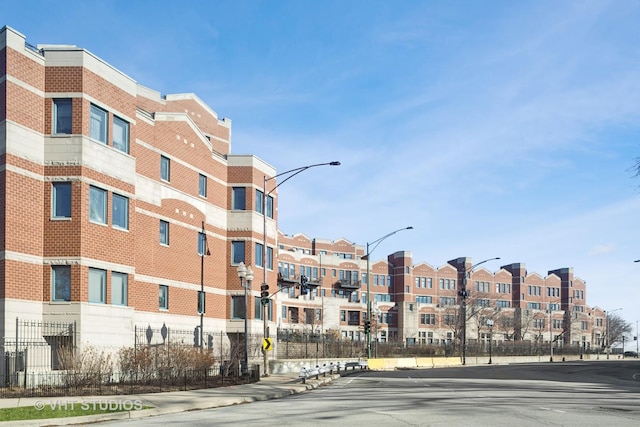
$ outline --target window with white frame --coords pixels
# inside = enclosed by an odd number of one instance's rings
[[[264,195],[263,191],[256,189],[255,206],[255,211],[259,214],[263,214],[264,212]]]
[[[263,267],[264,252],[264,248],[263,244],[259,243],[255,243],[255,263],[256,267]]]
[[[274,261],[273,260],[273,248],[271,247],[267,247],[267,268],[271,270],[273,270]]]
[[[274,200],[272,196],[268,195],[267,194],[266,205],[266,213],[268,218],[274,218],[274,213],[273,215],[274,210],[273,208],[274,204]]]
[[[53,99],[53,134],[72,134],[72,100],[68,97],[63,99]]]
[[[232,187],[232,210],[246,210],[246,187]]]
[[[108,112],[92,104],[90,114],[90,137],[95,140],[107,144],[108,121],[107,120],[108,116]]]
[[[72,187],[70,182],[54,182],[52,185],[52,218],[71,218],[71,189]]]
[[[159,225],[159,238],[160,244],[169,246],[169,225],[168,221],[160,220]]]
[[[93,303],[97,303],[106,304],[106,271],[101,269],[89,268],[89,273],[88,282],[89,286],[88,293],[88,298],[89,302]]]
[[[161,155],[160,160],[160,176],[161,180],[168,182],[170,182],[170,160],[168,157]]]
[[[168,299],[169,289],[167,285],[159,285],[159,309],[168,310],[169,306]]]
[[[118,150],[125,153],[129,154],[129,123],[126,121],[116,116],[113,116],[113,147]]]
[[[199,196],[206,197],[207,197],[207,178],[204,174],[199,174]]]
[[[94,186],[90,186],[89,203],[89,217],[90,221],[95,223],[106,224],[107,220],[107,191]]]
[[[128,230],[128,218],[129,200],[128,198],[114,193],[112,196],[112,225],[116,228]]]
[[[123,273],[116,272],[112,272],[111,287],[111,303],[114,305],[118,305],[127,306],[128,282],[127,274]]]
[[[52,301],[71,301],[71,285],[70,266],[62,265],[56,265],[51,267],[52,275]]]
[[[246,302],[244,296],[232,296],[231,313],[231,319],[244,319],[246,314]]]
[[[232,260],[232,264],[238,264],[245,261],[245,241],[232,241],[232,251],[231,256]]]

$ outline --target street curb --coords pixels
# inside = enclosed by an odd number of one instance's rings
[[[193,404],[170,405],[164,408],[157,407],[133,411],[75,417],[34,420],[12,421],[10,426],[29,427],[45,427],[74,425],[110,421],[114,421],[143,418],[199,410],[211,409],[248,403],[276,399],[313,390],[330,383],[341,375],[332,375],[332,376],[309,380],[304,384],[297,382],[284,383],[276,385],[270,385],[271,390],[265,391],[258,390],[254,395],[222,397],[212,397],[209,403],[197,402]],[[4,422],[0,420],[0,426],[9,425]],[[260,385],[259,381],[253,385]]]

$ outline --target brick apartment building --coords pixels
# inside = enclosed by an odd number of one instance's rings
[[[231,154],[231,120],[221,118],[194,94],[164,95],[145,87],[81,47],[65,45],[29,45],[23,35],[7,26],[0,30],[0,318],[1,345],[18,340],[16,321],[74,322],[78,333],[78,345],[97,344],[113,348],[133,345],[134,329],[147,326],[192,330],[202,323],[204,331],[232,334],[244,332],[244,292],[236,271],[241,261],[255,270],[247,310],[250,333],[262,334],[263,324],[259,298],[264,260],[272,294],[278,283],[296,283],[302,274],[308,277],[311,291],[303,297],[295,287],[274,294],[267,309],[269,331],[275,336],[278,329],[333,332],[348,339],[362,340],[367,297],[365,248],[343,239],[333,241],[281,234],[277,226],[277,192],[270,193],[263,213],[263,179],[278,174],[274,168],[256,156]],[[547,277],[527,271],[523,263],[503,265],[496,273],[482,268],[471,272],[467,280],[472,315],[467,334],[469,341],[486,339],[486,319],[495,319],[494,340],[547,340],[558,335],[562,343],[587,347],[602,343],[604,311],[586,306],[586,284],[568,268],[549,271]],[[460,286],[473,261],[461,257],[439,267],[413,261],[411,252],[399,251],[380,261],[371,260],[371,299],[373,303],[375,340],[445,344],[455,339]],[[199,313],[198,297],[202,288],[206,297],[206,313]],[[263,214],[266,218],[267,248],[263,244]]]

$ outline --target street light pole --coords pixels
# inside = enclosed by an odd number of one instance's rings
[[[495,257],[493,258],[487,259],[472,265],[468,272],[466,266],[466,257],[464,262],[463,271],[463,278],[462,287],[458,294],[462,298],[461,305],[461,315],[462,327],[461,336],[462,358],[462,365],[466,365],[466,300],[470,293],[467,290],[467,276],[473,272],[473,269],[480,265],[489,261],[495,260],[499,260],[501,257]]]
[[[244,377],[247,373],[248,357],[248,294],[248,290],[244,283],[244,278],[246,277],[247,271],[244,262],[239,262],[237,269],[237,273],[240,280],[241,287],[244,288],[244,300],[245,304],[244,323],[244,352],[243,365],[241,370]]]
[[[201,259],[200,278],[201,289],[198,298],[198,307],[200,314],[200,331],[199,335],[200,341],[200,351],[202,354],[204,345],[203,342],[203,319],[205,312],[206,303],[206,299],[204,291],[204,257],[210,255],[208,247],[206,234],[205,231],[204,221],[202,221],[202,248],[199,248],[201,253],[200,254]]]
[[[315,164],[300,167],[277,174],[271,177],[263,176],[262,215],[263,213],[263,249],[262,258],[263,280],[260,291],[264,291],[268,296],[267,265],[267,204],[268,196],[280,186],[291,178],[304,171],[311,168],[321,166],[340,166],[340,161],[333,161],[331,162]],[[268,305],[271,300],[272,295],[265,298],[261,298],[261,302],[263,325],[263,338],[269,338],[268,320],[267,316],[268,312]],[[268,181],[285,175],[289,175],[276,185],[268,192],[266,188]],[[267,351],[263,349],[263,366],[264,376],[269,376],[268,355]],[[273,215],[273,202],[271,207]]]
[[[366,244],[366,257],[367,265],[366,269],[367,303],[367,314],[366,318],[370,325],[371,323],[371,303],[370,280],[370,256],[373,251],[382,241],[391,236],[401,231],[413,229],[412,225],[394,231],[372,242]],[[367,348],[367,358],[371,358],[371,334],[370,327],[366,330]]]
[[[242,375],[246,377],[248,374],[248,310],[249,312],[248,303],[248,291],[250,287],[254,276],[251,267],[245,267],[244,262],[240,262],[237,268],[237,272],[241,285],[244,289],[245,312],[244,317],[244,358],[242,370]]]
[[[548,306],[549,315],[549,319],[550,339],[550,362],[553,362],[553,337],[552,316],[552,306],[550,302]]]
[[[486,323],[489,328],[489,360],[488,364],[492,364],[492,330],[493,324],[494,324],[492,319],[487,319]]]

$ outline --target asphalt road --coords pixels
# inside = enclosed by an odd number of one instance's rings
[[[589,362],[568,362],[501,366],[497,365],[384,372],[362,372],[341,378],[330,385],[310,392],[281,399],[236,406],[113,423],[105,425],[160,426],[178,423],[191,426],[257,425],[262,426],[307,426],[330,425],[351,426],[541,426],[640,426],[640,359],[624,361]]]

